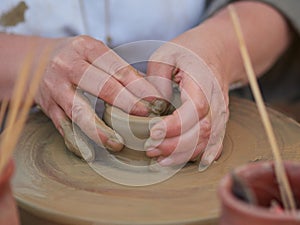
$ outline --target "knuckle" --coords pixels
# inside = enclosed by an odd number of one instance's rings
[[[71,45],[75,47],[75,48],[77,47],[81,47],[86,45],[86,43],[88,43],[91,39],[92,38],[86,35],[80,35],[75,37],[74,37],[71,42]]]
[[[100,90],[100,94],[102,99],[105,100],[111,99],[113,96],[117,95],[118,89],[117,85],[114,84],[114,82],[112,82],[112,79],[110,79],[103,85],[102,83],[98,85],[101,86],[97,89]]]
[[[72,69],[73,69],[71,64],[67,62],[67,60],[60,54],[59,54],[55,56],[50,60],[49,69],[51,72],[58,73],[65,73],[70,74],[71,71],[72,73]]]
[[[212,124],[211,126],[211,121],[207,119],[204,119],[202,123],[201,122],[201,127],[204,132],[210,132],[211,130],[211,128]]]
[[[199,99],[196,104],[197,111],[201,118],[202,116],[200,115],[206,115],[208,112],[210,107],[209,106],[208,101],[207,103],[206,99],[200,98]]]
[[[179,134],[183,134],[184,132],[183,128],[183,124],[180,122],[176,122],[172,125],[175,131],[178,131]]]
[[[200,155],[201,154],[202,154],[205,148],[205,147],[202,143],[198,145],[197,146],[191,158],[193,160],[197,160],[197,159]]]
[[[141,77],[141,75],[137,72],[138,71],[124,62],[119,62],[119,68],[116,69],[117,73],[119,73],[123,76],[121,77],[127,77],[133,75],[138,76],[136,77]]]
[[[200,130],[201,128],[201,134],[199,134],[203,137],[201,138],[209,138],[209,137],[211,133],[211,122],[207,120],[206,120],[202,123],[201,124]]]
[[[88,51],[90,51],[96,49],[100,48],[99,47],[104,45],[103,41],[97,40],[87,35],[80,35],[78,36],[73,38],[71,42],[71,45],[77,52],[82,53],[86,53],[87,55]]]
[[[122,80],[131,73],[132,73],[132,69],[124,63],[123,64],[121,60],[113,60],[109,63],[108,68],[108,73],[114,75],[118,80]]]
[[[168,156],[170,155],[175,151],[180,151],[180,149],[177,149],[179,145],[178,141],[170,143],[169,142],[168,146],[165,146],[165,148],[161,148],[162,152],[164,156]]]
[[[54,93],[53,92],[54,89],[55,91],[55,85],[52,79],[48,76],[44,76],[43,80],[42,81],[40,86],[41,96],[41,100],[46,99],[44,98],[49,98],[48,94]]]
[[[161,149],[162,153],[163,156],[167,156],[171,155],[174,150],[171,146],[167,147],[169,148]]]

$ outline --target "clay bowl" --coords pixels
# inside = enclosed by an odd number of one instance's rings
[[[164,117],[142,117],[138,116],[130,115],[115,107],[107,104],[105,104],[105,110],[103,115],[103,119],[105,123],[119,134],[123,138],[124,142],[124,148],[119,152],[112,152],[113,155],[120,161],[128,165],[145,166],[151,165],[151,159],[146,156],[145,148],[145,144],[150,135],[150,130],[153,125]]]
[[[19,223],[18,219],[18,215],[15,202],[12,193],[10,185],[10,179],[13,173],[14,169],[13,163],[14,162],[10,161],[0,176],[0,224],[18,225]]]
[[[103,115],[103,119],[107,125],[117,132],[123,139],[125,148],[120,152],[114,154],[128,159],[133,158],[139,161],[149,161],[150,159],[146,157],[145,150],[145,145],[150,135],[150,128],[164,118],[164,116],[156,117],[144,117],[132,115],[128,114],[116,107],[112,106],[108,104],[105,104],[105,109]],[[170,103],[172,109],[166,114],[170,114],[174,109],[178,108],[181,104],[180,95],[179,91],[174,90],[174,95]],[[158,139],[157,144],[161,143]],[[128,160],[132,162],[135,160]]]
[[[295,162],[285,162],[285,166],[297,206],[297,212],[293,214],[289,213],[285,213],[280,210],[280,207],[270,209],[270,204],[272,200],[281,204],[280,195],[274,172],[274,166],[272,161],[260,162],[247,164],[234,170],[233,172],[248,188],[255,197],[255,204],[250,204],[233,194],[233,179],[232,174],[226,175],[221,181],[218,190],[219,197],[221,201],[222,208],[219,225],[279,225],[285,224],[294,225],[300,225],[300,213],[299,209],[300,203],[300,164]]]
[[[150,134],[150,129],[153,124],[159,120],[158,118],[144,117],[130,115],[117,108],[107,104],[105,106],[106,108],[103,117],[103,119],[109,127],[110,127],[123,137],[124,141],[124,145],[128,148],[135,150],[140,151],[144,149],[144,145]]]

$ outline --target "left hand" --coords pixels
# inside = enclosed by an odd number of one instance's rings
[[[214,46],[209,35],[202,35],[201,42],[199,37],[201,37],[200,29],[196,28],[183,34],[172,41],[162,46],[153,54],[148,65],[147,73],[148,79],[161,93],[165,99],[170,100],[172,95],[172,82],[178,83],[181,93],[181,99],[182,105],[170,115],[152,127],[150,137],[145,147],[149,157],[157,157],[157,161],[163,166],[175,165],[185,163],[190,160],[195,160],[203,153],[198,170],[205,170],[221,153],[226,124],[228,117],[228,88],[229,84],[219,69],[220,61],[217,56],[218,49]]]

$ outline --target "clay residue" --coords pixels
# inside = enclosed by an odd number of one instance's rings
[[[28,7],[24,1],[21,1],[20,3],[7,12],[0,16],[0,25],[6,27],[16,26],[18,24],[25,21],[25,16],[24,18],[25,12],[28,8]]]

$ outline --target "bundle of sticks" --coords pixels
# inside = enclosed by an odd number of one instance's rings
[[[20,136],[23,128],[26,121],[27,116],[33,104],[35,94],[38,89],[40,81],[46,67],[50,54],[51,46],[47,46],[44,50],[40,61],[35,67],[34,72],[32,69],[33,67],[34,51],[33,51],[25,57],[16,81],[14,87],[11,98],[2,100],[1,104],[0,113],[0,124],[5,124],[3,133],[1,134],[0,141],[0,176],[4,169],[11,158]]]

